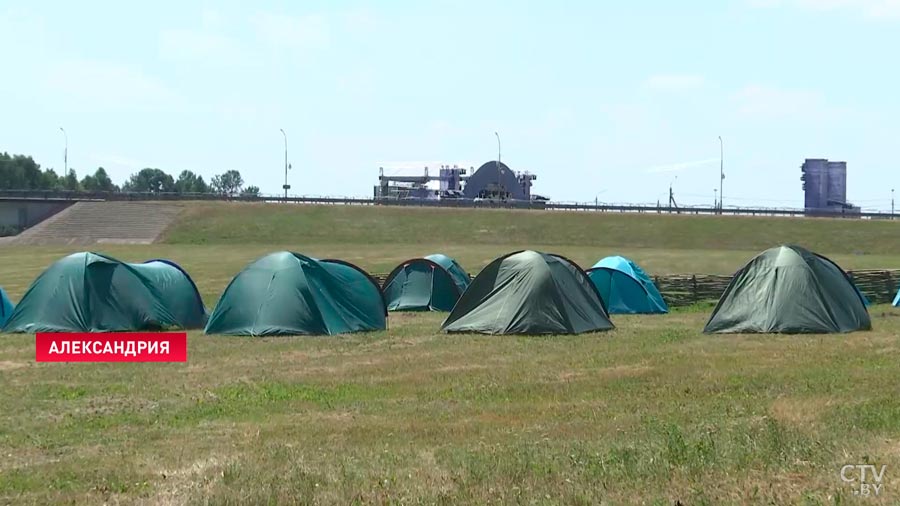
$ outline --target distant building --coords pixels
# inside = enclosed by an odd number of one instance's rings
[[[805,195],[805,209],[808,214],[858,214],[861,210],[847,201],[846,194],[846,186],[847,166],[846,162],[838,162],[825,159],[806,159],[801,168],[802,174],[801,178]]]

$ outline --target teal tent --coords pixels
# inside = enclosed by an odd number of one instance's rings
[[[634,262],[624,257],[618,256],[611,256],[598,261],[587,273],[589,277],[598,290],[610,314],[659,314],[668,313],[668,307],[659,291],[647,274]]]
[[[863,298],[846,273],[830,259],[796,246],[780,246],[766,251],[756,256],[736,274],[720,299],[704,330],[708,333],[835,333],[871,329],[871,322]]]
[[[0,287],[0,329],[5,324],[12,314],[14,307],[6,292]]]
[[[396,267],[385,280],[382,289],[389,311],[450,311],[469,284],[469,276],[457,262],[451,258],[440,254],[435,254],[420,258],[407,260]]]
[[[262,336],[267,335],[330,335],[361,331],[382,330],[386,328],[387,310],[378,284],[360,268],[340,260],[320,260],[284,251],[267,255],[255,261],[238,273],[225,290],[209,319],[205,332],[211,334]]]
[[[472,282],[443,324],[442,329],[447,332],[476,332],[490,334],[575,334],[585,332],[608,330],[613,328],[597,290],[580,267],[561,256],[531,251],[521,251],[498,258],[485,267]]]
[[[164,260],[153,260],[140,264],[125,263],[102,254],[83,252],[70,255],[54,263],[35,280],[16,307],[3,330],[7,332],[92,332],[158,330],[170,328],[198,328],[204,326],[206,314],[201,298],[193,282],[186,272],[175,264]]]
[[[207,313],[198,289],[192,278],[181,266],[174,262],[166,259],[152,259],[140,264],[130,264],[136,271],[153,281],[155,288],[166,303],[169,310],[178,322],[184,322],[181,327],[190,329],[201,328],[206,324]]]

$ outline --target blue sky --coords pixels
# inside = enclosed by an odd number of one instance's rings
[[[719,134],[725,141],[725,204],[801,207],[800,163],[808,156],[848,161],[848,198],[866,208],[890,209],[891,188],[899,182],[895,152],[900,138],[900,65],[900,0],[808,0],[508,2],[492,1],[280,1],[34,2],[0,0],[0,54],[5,68],[0,83],[0,150],[31,155],[45,167],[62,168],[62,125],[69,135],[69,164],[81,175],[103,165],[118,183],[142,167],[158,167],[175,174],[186,168],[207,177],[234,168],[267,193],[280,192],[283,176],[282,127],[288,134],[293,194],[370,196],[381,165],[390,173],[418,173],[420,166],[456,163],[472,166],[496,158],[495,130],[502,136],[504,163],[539,175],[534,191],[560,201],[663,202],[674,179],[676,197],[682,204],[712,203],[718,183]]]

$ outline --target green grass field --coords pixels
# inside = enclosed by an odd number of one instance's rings
[[[0,504],[677,504],[898,504],[900,494],[900,309],[872,307],[873,332],[824,336],[706,336],[700,333],[710,308],[687,308],[662,317],[614,317],[615,332],[574,336],[530,337],[447,336],[439,333],[441,314],[391,314],[388,331],[327,338],[231,338],[190,333],[188,364],[35,364],[32,336],[0,335]],[[352,261],[373,272],[386,272],[402,259],[440,251],[455,256],[473,273],[496,256],[515,249],[532,248],[561,253],[586,266],[607,254],[629,254],[653,273],[732,273],[758,251],[782,242],[798,243],[830,256],[846,268],[900,268],[900,223],[823,220],[614,215],[575,213],[201,204],[191,206],[161,245],[94,247],[128,261],[164,257],[178,261],[193,275],[210,309],[231,277],[253,258],[280,248]],[[16,301],[45,266],[74,248],[0,248],[0,282]],[[886,464],[883,493],[877,498],[858,498],[839,476],[843,464]]]

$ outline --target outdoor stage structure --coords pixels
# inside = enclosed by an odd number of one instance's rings
[[[424,168],[424,174],[419,176],[407,176],[385,175],[383,167],[379,169],[379,184],[374,187],[374,200],[462,200],[483,201],[500,203],[513,202],[547,201],[547,198],[532,193],[531,188],[537,176],[528,172],[515,172],[502,162],[489,160],[476,170],[472,168],[467,169],[456,166],[441,166],[437,177],[429,174],[428,166]]]

